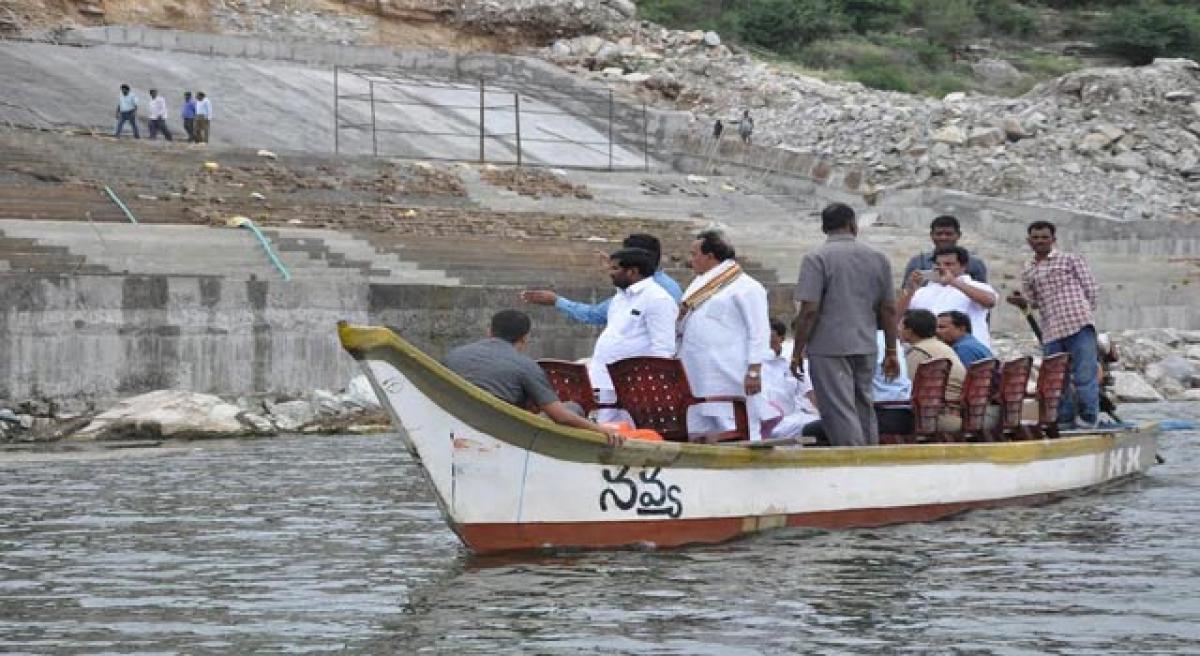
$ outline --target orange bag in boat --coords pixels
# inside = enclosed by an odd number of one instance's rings
[[[634,439],[648,441],[663,441],[662,435],[651,429],[637,429],[627,422],[607,422],[599,424],[604,428],[615,431],[622,437],[629,439]]]

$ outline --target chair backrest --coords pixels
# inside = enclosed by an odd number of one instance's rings
[[[1001,368],[1001,378],[996,398],[1001,410],[1001,418],[1000,425],[1003,430],[1014,430],[1019,428],[1022,415],[1022,408],[1032,367],[1032,358],[1027,356],[1004,363]]]
[[[621,360],[607,365],[614,385],[618,406],[628,412],[634,423],[640,429],[648,428],[655,430],[667,441],[689,441],[686,417],[688,408],[696,402],[681,362],[677,359],[658,357],[635,357]]]
[[[918,435],[934,435],[937,431],[937,419],[946,406],[945,396],[947,383],[951,368],[951,361],[946,358],[938,358],[921,363],[912,377],[912,400],[914,420],[914,433]]]
[[[1039,407],[1039,424],[1044,426],[1057,425],[1057,420],[1059,403],[1063,395],[1070,366],[1070,355],[1065,352],[1043,358],[1039,372],[1036,394]]]
[[[962,386],[961,400],[962,432],[966,434],[977,434],[983,432],[987,409],[991,399],[993,390],[993,383],[999,363],[994,359],[989,358],[975,362],[968,368]]]
[[[536,361],[546,374],[560,401],[578,403],[584,411],[585,415],[589,415],[598,408],[595,394],[586,365],[568,361],[552,359],[541,359]]]

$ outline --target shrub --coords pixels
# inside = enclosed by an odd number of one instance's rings
[[[885,32],[893,29],[899,25],[911,9],[911,0],[841,0],[841,6],[842,12],[846,17],[849,27],[857,33],[864,34],[871,32]]]
[[[743,40],[784,53],[795,53],[812,41],[832,37],[845,30],[845,19],[833,0],[748,0],[739,12],[739,34]]]
[[[1037,29],[1037,18],[1035,12],[1027,7],[1008,0],[982,0],[977,9],[977,13],[981,21],[990,28],[1001,33],[1019,36],[1028,36],[1034,34]]]
[[[901,68],[892,64],[879,64],[853,68],[850,72],[852,78],[868,87],[876,89],[912,93],[916,90],[912,82]]]
[[[949,47],[956,46],[977,34],[980,28],[980,23],[972,0],[914,0],[912,14],[913,19],[924,28],[930,40]]]
[[[1152,0],[1143,0],[1136,5],[1115,9],[1099,28],[1098,35],[1101,48],[1108,52],[1124,58],[1137,65],[1147,64],[1157,57],[1167,56],[1200,58],[1200,11],[1182,5],[1172,6]]]

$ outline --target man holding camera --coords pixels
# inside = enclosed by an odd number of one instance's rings
[[[901,284],[906,289],[913,286],[920,287],[930,280],[923,279],[914,284],[913,271],[932,271],[935,267],[934,259],[936,251],[941,248],[957,246],[962,234],[959,221],[955,216],[942,215],[935,218],[930,224],[930,236],[934,247],[931,251],[921,253],[912,257],[907,264],[902,275]],[[966,273],[975,281],[987,283],[987,269],[985,263],[977,256],[973,256],[967,264]]]

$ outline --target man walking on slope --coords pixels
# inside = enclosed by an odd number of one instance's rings
[[[151,99],[150,104],[149,127],[149,139],[153,140],[156,139],[157,134],[160,130],[167,141],[173,141],[173,136],[168,127],[166,122],[167,110],[166,101],[164,97],[158,95],[156,89],[150,89],[149,94]]]
[[[138,105],[137,96],[131,92],[129,85],[123,83],[120,87],[120,93],[116,110],[117,125],[113,136],[120,139],[125,123],[129,122],[133,135],[135,139],[140,138],[139,132],[136,120],[136,112]]]
[[[1080,255],[1061,252],[1056,247],[1056,227],[1048,221],[1036,221],[1027,227],[1027,241],[1034,254],[1022,272],[1022,286],[1024,293],[1011,294],[1006,300],[1021,309],[1034,308],[1041,310],[1044,356],[1069,352],[1071,359],[1071,377],[1059,405],[1058,424],[1060,428],[1094,428],[1099,421],[1099,392],[1097,342],[1094,313],[1096,309],[1098,285],[1086,261]]]
[[[894,289],[890,264],[883,254],[857,241],[857,223],[853,209],[836,202],[822,211],[822,230],[827,236],[826,243],[804,257],[795,296],[800,311],[795,321],[792,369],[797,376],[804,375],[804,357],[808,358],[819,410],[828,439],[833,446],[861,446],[878,444],[878,425],[873,403],[873,380],[877,351],[876,329],[883,328],[885,353],[882,368],[887,379],[894,379],[900,371],[896,348],[897,325]]]

